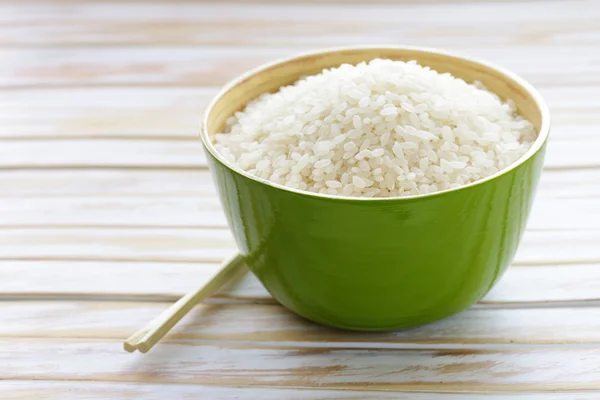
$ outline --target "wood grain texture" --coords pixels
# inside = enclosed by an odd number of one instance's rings
[[[385,4],[388,2],[410,5],[421,2],[435,5],[447,3],[456,4],[474,2],[495,2],[498,0],[380,0],[374,4]],[[80,3],[96,3],[98,0],[23,0],[22,3],[48,4],[47,3],[62,5],[68,5]],[[339,4],[360,4],[371,0],[329,0],[324,3]],[[182,4],[198,2],[210,4],[213,3],[219,3],[219,0],[174,0],[173,3],[178,4]],[[323,0],[291,0],[290,4],[300,3],[301,4],[320,4]],[[236,4],[244,3],[253,4],[257,4],[256,0],[241,0],[231,3]],[[162,3],[165,0],[151,0],[145,2],[151,4]],[[277,3],[277,0],[266,0],[260,3],[270,4]],[[120,0],[106,0],[101,3],[116,3]],[[142,0],[129,0],[128,3],[135,3],[142,2]],[[0,0],[0,3],[9,3],[9,0]],[[546,0],[529,0],[533,2]],[[509,2],[518,0],[508,0]]]
[[[174,140],[197,139],[203,109],[218,91],[218,87],[179,87],[175,88],[139,87],[80,87],[82,88],[7,90],[0,92],[0,107],[4,112],[0,114],[0,139],[35,139],[104,138],[157,139]],[[553,129],[551,135],[553,140],[568,140],[597,137],[596,117],[600,111],[600,100],[597,95],[599,85],[588,85],[579,87],[565,86],[539,87],[552,112]]]
[[[86,170],[60,170],[6,171],[0,172],[0,199],[15,198],[41,199],[54,198],[62,198],[68,201],[83,198],[90,200],[94,198],[115,197],[148,199],[173,198],[190,198],[199,200],[216,196],[216,191],[209,171],[200,169],[194,170]],[[538,188],[539,196],[548,199],[574,199],[600,197],[600,185],[598,185],[598,171],[591,169],[575,169],[560,171],[547,171],[543,173]]]
[[[544,1],[508,2],[469,0],[393,0],[373,2],[366,0],[288,2],[284,4],[275,1],[261,2],[247,1],[232,4],[210,1],[198,2],[194,1],[178,2],[174,7],[171,2],[125,2],[69,1],[67,7],[64,2],[52,1],[12,4],[4,2],[0,5],[0,44],[15,46],[89,46],[110,44],[119,46],[144,45],[154,46],[209,45],[227,46],[252,45],[268,46],[279,45],[342,45],[350,43],[410,43],[442,47],[472,45],[510,45],[515,47],[534,44],[550,47],[557,45],[588,45],[600,42],[596,23],[600,10],[594,0],[552,2]]]
[[[0,227],[108,227],[139,228],[143,227],[160,228],[208,228],[227,229],[227,223],[216,193],[211,196],[195,197],[105,197],[31,198],[23,199],[15,197],[1,199],[0,218]],[[537,198],[528,225],[528,230],[570,230],[593,229],[600,225],[600,210],[598,206],[600,196],[569,198],[554,198],[547,196],[542,192]]]
[[[11,61],[0,64],[0,87],[15,88],[101,86],[220,86],[239,74],[272,60],[293,55],[297,53],[312,50],[314,46],[305,46],[296,48],[282,47],[236,47],[232,48],[212,47],[165,47],[136,47],[60,48],[40,48],[33,51],[24,48],[0,49],[0,60]],[[593,79],[600,71],[599,62],[600,58],[593,45],[584,49],[567,46],[555,46],[551,52],[540,46],[514,47],[460,47],[460,53],[498,64],[521,75],[535,85],[546,87],[570,85],[598,85],[600,81]]]
[[[214,93],[215,89],[154,89],[150,91],[138,89],[102,89],[91,90],[59,90],[55,100],[53,90],[11,91],[0,94],[1,105],[8,112],[0,114],[0,136],[8,140],[0,142],[0,169],[87,168],[169,168],[173,169],[206,168],[205,158],[198,136],[199,123],[202,109]],[[600,85],[576,89],[548,88],[542,90],[552,110],[554,125],[549,141],[546,169],[600,168],[600,161],[596,155],[600,150],[600,137],[597,133],[595,116],[600,112],[600,101],[597,93]]]
[[[4,199],[11,198],[61,198],[84,197],[88,198],[109,197],[147,198],[174,197],[181,198],[188,197],[195,198],[216,196],[216,192],[208,170],[196,169],[184,170],[60,170],[46,171],[42,170],[24,171],[0,171],[0,198]],[[561,179],[557,185],[559,188],[571,181],[567,179]],[[580,176],[582,181],[587,181],[584,170]],[[592,188],[596,185],[581,185]],[[588,174],[591,180],[594,175]]]
[[[153,198],[135,197],[131,198],[117,197],[91,198],[46,198],[22,199],[14,198],[2,200],[3,207],[0,211],[0,226],[47,226],[64,227],[86,226],[109,227],[113,226],[132,227],[195,227],[227,229],[227,223],[217,195],[209,197],[197,198]]]
[[[0,398],[10,400],[157,399],[350,399],[481,400],[486,399],[547,400],[600,400],[600,248],[600,177],[600,139],[597,119],[600,112],[600,2],[592,0],[556,1],[395,0],[297,1],[287,3],[244,0],[235,3],[207,1],[0,0],[0,339]],[[513,266],[481,302],[459,315],[421,328],[392,333],[368,334],[333,330],[303,320],[277,304],[249,272],[200,305],[160,345],[147,355],[124,354],[120,341],[160,313],[172,301],[200,285],[217,269],[217,263],[235,250],[197,138],[201,112],[225,80],[266,61],[319,47],[358,44],[404,44],[439,47],[488,60],[517,72],[539,88],[551,108],[553,125],[545,170],[525,236]]]
[[[186,293],[199,287],[218,268],[218,263],[120,262],[111,261],[106,262],[58,261],[0,261],[0,299],[23,299],[34,298],[57,299],[82,299],[174,301]],[[480,303],[478,307],[504,307],[509,308],[559,306],[578,306],[600,303],[600,263],[593,264],[550,266],[522,266],[509,268],[497,285]],[[210,302],[273,302],[272,298],[252,274],[247,274],[238,281],[233,282],[218,293]]]
[[[307,321],[279,305],[226,304],[212,305],[203,304],[197,307],[178,324],[165,338],[162,343],[185,339],[196,343],[201,341],[255,343],[262,345],[276,345],[280,342],[319,343],[333,342],[341,346],[410,344],[427,348],[428,344],[496,345],[507,345],[592,344],[600,342],[600,308],[493,309],[477,308],[468,310],[450,318],[422,327],[397,332],[381,333],[347,332],[329,328]],[[23,338],[90,338],[123,339],[157,316],[168,306],[164,303],[134,302],[78,302],[74,301],[48,302],[0,302],[0,337]]]
[[[236,250],[231,233],[227,229],[127,228],[85,228],[60,229],[54,228],[12,228],[0,230],[0,260],[65,260],[125,261],[218,262]],[[596,245],[600,239],[600,230],[558,230],[554,231],[527,231],[522,240],[513,265],[572,264],[576,263],[591,264],[600,262],[600,248]]]
[[[162,140],[127,140],[109,139],[79,140],[46,140],[29,141],[4,141],[0,147],[0,169],[44,169],[65,168],[69,169],[82,168],[137,168],[172,169],[207,168],[206,162],[201,142],[197,140],[180,141]]]
[[[0,259],[37,259],[92,260],[150,261],[199,262],[205,261],[219,262],[234,252],[236,248],[229,230],[221,229],[120,229],[26,229],[12,229],[0,230]]]
[[[217,92],[219,88],[147,88],[143,87],[113,88],[39,89],[19,90],[0,93],[0,106],[4,112],[0,114],[0,138],[8,139],[29,138],[47,138],[51,139],[74,138],[160,138],[171,140],[197,138],[199,129],[202,110]]]
[[[23,140],[1,142],[0,151],[0,169],[32,169],[119,168],[187,169],[192,168],[207,168],[205,157],[201,142],[197,140],[178,141],[153,139],[141,140],[94,139],[84,140],[47,140]],[[549,139],[544,170],[557,170],[581,168],[600,168],[600,161],[597,156],[600,151],[600,137],[590,137],[585,139],[560,141]]]
[[[346,390],[288,388],[277,388],[266,386],[244,386],[238,387],[209,385],[137,383],[81,381],[62,382],[58,381],[5,381],[0,381],[0,394],[7,400],[118,400],[126,399],[161,400],[196,400],[201,396],[215,400],[230,400],[244,398],[271,400],[287,399],[292,400],[347,400],[354,399],[385,400],[389,399],[402,400],[473,400],[494,399],[503,400],[509,397],[515,400],[600,400],[600,393],[589,391],[579,392],[575,391],[534,393],[520,392],[491,392],[433,393],[428,391],[420,392],[388,392],[365,390],[356,391]],[[3,396],[15,396],[7,398]]]
[[[74,380],[161,382],[231,385],[268,385],[274,387],[347,388],[377,390],[543,390],[560,389],[567,390],[598,389],[600,385],[597,378],[600,368],[600,350],[589,346],[497,349],[470,349],[443,347],[431,349],[385,348],[380,344],[376,348],[313,346],[261,346],[257,344],[218,344],[164,343],[144,355],[123,353],[119,342],[97,339],[2,339],[0,343],[0,375],[3,379]]]
[[[201,263],[117,262],[81,262],[49,261],[0,261],[0,274],[3,284],[0,288],[0,297],[21,299],[34,298],[86,298],[136,300],[175,301],[188,292],[197,289],[218,270],[218,263]],[[272,302],[271,297],[254,276],[249,273],[225,287],[214,297],[223,300]]]

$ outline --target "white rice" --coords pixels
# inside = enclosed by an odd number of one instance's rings
[[[376,59],[356,66],[343,65],[303,79],[272,94],[263,94],[229,119],[224,133],[214,135],[214,144],[217,151],[229,161],[251,174],[291,188],[324,194],[361,197],[399,197],[431,193],[461,186],[494,174],[518,160],[530,147],[536,135],[533,125],[517,114],[513,101],[503,102],[498,96],[486,90],[480,83],[470,84],[447,73],[442,74],[416,63]]]

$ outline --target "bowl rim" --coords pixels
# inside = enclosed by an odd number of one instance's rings
[[[200,137],[205,149],[220,163],[232,171],[256,182],[299,195],[331,200],[364,202],[397,201],[408,201],[416,199],[435,197],[472,188],[491,181],[505,175],[519,167],[538,153],[547,141],[550,129],[550,114],[547,104],[539,92],[523,78],[512,72],[496,65],[479,59],[429,47],[394,45],[359,45],[357,46],[346,46],[330,47],[314,51],[301,52],[291,56],[279,58],[263,64],[249,70],[226,83],[212,99],[205,111],[201,122]],[[456,188],[446,189],[431,193],[398,197],[357,197],[316,193],[285,186],[251,174],[225,159],[215,148],[209,137],[207,128],[209,116],[214,107],[228,91],[251,77],[279,65],[299,59],[324,55],[338,52],[362,50],[378,50],[376,49],[395,50],[406,50],[439,55],[445,57],[465,60],[495,71],[510,78],[521,86],[534,101],[540,111],[541,121],[539,132],[532,145],[526,153],[509,166],[487,177]]]

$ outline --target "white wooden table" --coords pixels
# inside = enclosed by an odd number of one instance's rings
[[[0,1],[0,381],[0,398],[60,400],[87,399],[396,399],[469,400],[485,398],[552,399],[600,399],[600,1],[390,1],[376,5],[366,1],[289,3],[169,1]],[[550,105],[554,124],[544,174],[527,231],[513,266],[485,300],[458,316],[419,329],[387,334],[347,333],[324,328],[298,318],[276,304],[250,275],[197,308],[162,342],[147,355],[124,353],[120,342],[186,292],[198,286],[234,248],[197,139],[201,110],[220,85],[244,70],[277,57],[326,46],[362,43],[395,43],[439,47],[490,60],[522,74],[541,90]]]

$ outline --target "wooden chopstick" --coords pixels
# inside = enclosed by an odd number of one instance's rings
[[[123,344],[124,349],[128,352],[134,352],[136,349],[145,354],[148,351],[184,316],[197,304],[228,282],[237,276],[240,272],[244,271],[244,264],[241,255],[237,254],[222,263],[220,269],[201,287],[195,291],[188,293],[144,327],[129,337]]]

